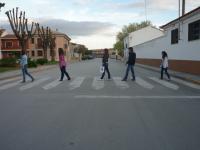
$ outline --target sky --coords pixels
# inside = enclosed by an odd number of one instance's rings
[[[5,7],[1,8],[0,17],[0,28],[4,28],[10,32],[11,30],[8,20],[7,15],[6,17],[5,12],[14,8],[19,7],[20,11],[26,11],[26,18],[28,18],[29,22],[34,21],[45,27],[48,26],[53,30],[58,29],[59,32],[63,32],[70,37],[72,42],[83,44],[89,49],[112,48],[114,43],[116,42],[116,36],[119,31],[121,31],[122,27],[131,23],[145,21],[146,19],[151,21],[153,25],[158,27],[167,23],[177,18],[178,16],[178,0],[5,0],[0,0],[1,3],[6,3]],[[200,0],[186,0],[186,12],[190,11],[200,6]],[[145,1],[146,1],[146,10],[145,7]]]

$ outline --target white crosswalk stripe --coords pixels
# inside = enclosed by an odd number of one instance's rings
[[[76,77],[71,83],[70,81],[69,88],[71,90],[73,90],[80,87],[85,78],[86,77]]]
[[[92,86],[95,90],[99,90],[103,88],[104,86],[104,80],[100,80],[100,78],[98,77],[94,77],[92,84]]]
[[[53,88],[57,86],[63,82],[59,81],[59,79],[54,80],[53,82],[51,82],[48,84],[42,87],[43,89],[48,90]],[[67,79],[62,79],[65,80]]]
[[[13,87],[19,84],[21,81],[17,81],[10,83],[0,86],[0,90],[5,90]]]
[[[120,77],[113,77],[114,82],[118,88],[119,87],[121,89],[125,89],[129,88],[129,84],[128,86],[127,82],[121,81],[123,79]]]
[[[32,82],[20,87],[20,89],[19,87],[20,91],[23,91],[29,89],[38,85],[50,79],[50,77],[45,77],[43,78],[42,78],[33,82]]]
[[[141,78],[142,77],[136,77],[136,78],[135,82],[139,85],[143,87],[143,88],[152,89],[154,88],[154,86]]]
[[[168,81],[161,80],[155,77],[149,77],[150,79],[166,87],[174,90],[178,90],[179,88],[180,87],[176,85],[168,82]]]
[[[190,87],[196,89],[200,90],[200,86],[196,84],[191,83],[180,79],[174,78],[171,79],[176,82]]]
[[[22,91],[35,87],[46,81],[50,79],[52,77],[39,77],[39,78],[34,81],[35,82],[28,82],[24,84],[20,84],[21,80],[15,81],[20,78],[16,78],[8,79],[0,81],[0,91],[1,91],[14,87],[18,85],[22,87],[19,88],[21,92]],[[86,78],[87,77],[77,77],[75,78],[67,84],[67,88],[70,90],[73,90],[78,88],[81,87],[81,86]],[[150,77],[148,78],[152,80],[155,82],[163,86],[174,90],[178,90],[179,88],[179,86],[175,84],[164,80],[160,80],[159,78],[154,77]],[[157,86],[151,83],[153,82],[149,82],[144,79],[145,78],[140,77],[136,77],[135,83],[142,87],[143,88],[151,90]],[[109,86],[109,84],[104,84],[107,82],[104,80],[100,80],[99,77],[94,77],[91,84],[91,87],[96,90],[100,90],[104,88],[105,86]],[[131,81],[126,81],[128,82],[121,81],[121,77],[113,77],[113,80],[109,81],[114,83],[117,88],[123,89],[127,89],[130,88],[129,82],[133,82]],[[171,80],[180,84],[180,86],[182,85],[195,89],[200,89],[200,86],[196,84],[191,83],[180,79],[174,78]],[[57,79],[55,79],[46,84],[41,86],[44,90],[49,90],[58,86],[64,82],[61,82]]]
[[[14,78],[2,80],[0,81],[0,85],[13,81],[20,79],[17,77]]]

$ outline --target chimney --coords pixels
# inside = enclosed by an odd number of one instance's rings
[[[185,13],[185,0],[182,0],[182,17]]]

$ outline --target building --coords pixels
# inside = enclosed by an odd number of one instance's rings
[[[133,47],[137,55],[137,62],[143,64],[160,67],[161,58],[161,51],[165,50],[168,54],[169,60],[169,65],[170,69],[177,71],[185,72],[200,75],[200,68],[199,70],[200,62],[200,7],[197,8],[166,24],[160,27],[163,34],[149,40],[141,41],[141,37],[137,36],[135,37],[137,42],[131,42],[124,39],[126,45]],[[143,36],[145,39],[149,32],[144,32]],[[140,29],[143,30],[145,29]]]
[[[0,40],[1,42],[1,51],[2,57],[9,57],[15,55],[20,55],[21,50],[18,39],[16,37],[14,34],[7,34],[3,36],[2,36]],[[27,41],[26,45],[28,56],[33,59],[37,59],[45,57],[44,56],[41,38],[36,34],[35,36],[28,41]],[[55,51],[55,60],[59,60],[58,51],[59,48],[63,48],[67,59],[70,59],[69,44],[71,39],[66,35],[66,34],[55,31],[53,31],[53,35],[54,34],[56,38],[55,43],[56,44]],[[47,59],[50,60],[51,60],[51,55],[52,55],[49,48],[48,47],[47,54]]]
[[[94,57],[95,56],[97,58],[101,58],[102,57],[104,53],[104,49],[93,49],[91,50]],[[109,53],[110,57],[113,53],[114,52],[116,52],[112,49],[114,48],[108,48]],[[114,53],[114,55],[115,55],[115,54]]]

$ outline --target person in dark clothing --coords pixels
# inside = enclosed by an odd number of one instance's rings
[[[103,79],[105,74],[105,70],[106,71],[108,75],[108,79],[112,79],[111,78],[108,66],[108,62],[109,56],[108,49],[104,49],[104,54],[102,60],[102,65],[104,68],[104,73],[103,71],[102,75],[100,79]]]
[[[131,70],[132,74],[132,80],[135,81],[134,67],[136,59],[136,53],[134,52],[132,47],[129,47],[129,55],[127,63],[126,62],[127,66],[126,73],[123,79],[122,80],[122,81],[126,81],[127,80],[129,71]]]

